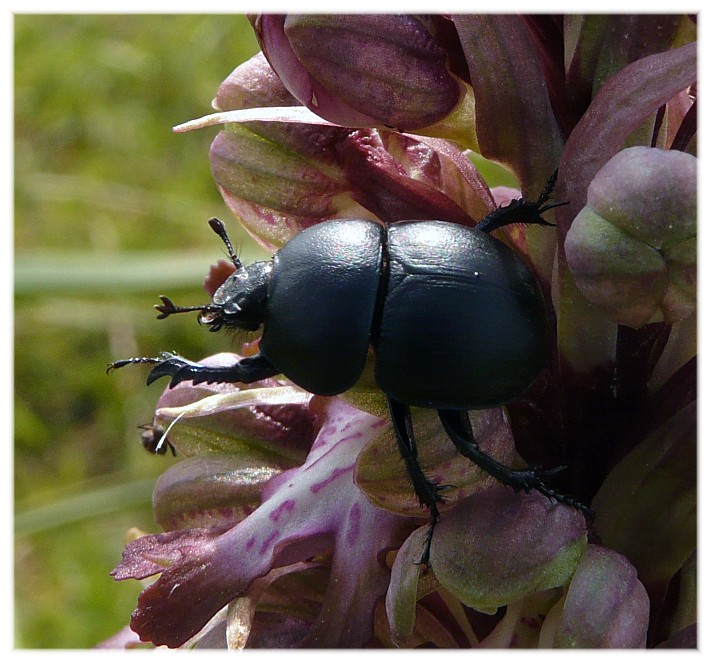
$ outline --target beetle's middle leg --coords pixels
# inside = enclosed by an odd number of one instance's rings
[[[422,505],[428,508],[430,515],[430,522],[426,540],[425,548],[419,563],[424,565],[428,565],[433,532],[434,528],[439,518],[439,512],[437,504],[444,501],[443,497],[439,493],[444,487],[437,484],[427,478],[418,460],[418,455],[412,425],[411,412],[409,406],[388,397],[388,404],[400,453],[404,461],[416,495]]]
[[[590,519],[594,519],[594,513],[590,508],[566,495],[559,493],[545,485],[544,479],[552,476],[560,471],[562,467],[540,472],[538,468],[530,467],[520,470],[514,470],[499,462],[481,450],[475,440],[472,432],[467,410],[438,409],[439,417],[447,433],[459,452],[504,485],[511,487],[517,492],[523,491],[528,492],[534,490],[551,499],[579,510]]]

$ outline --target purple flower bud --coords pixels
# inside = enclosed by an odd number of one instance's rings
[[[178,132],[222,124],[227,127],[212,142],[210,157],[213,175],[228,206],[252,236],[270,250],[282,245],[305,227],[333,218],[368,218],[387,222],[409,219],[437,219],[473,225],[495,207],[490,192],[481,176],[461,149],[444,140],[366,129],[353,130],[334,125],[294,104],[295,100],[265,63],[263,56],[258,55],[234,70],[221,86],[213,103],[220,112],[176,127]],[[467,136],[473,121],[464,120]],[[442,129],[439,134],[453,135]]]
[[[210,151],[212,173],[229,208],[255,238],[270,250],[285,243],[289,238],[305,227],[339,215],[368,217],[368,213],[349,197],[350,186],[335,164],[334,145],[348,136],[348,129],[299,122],[246,121],[230,123],[213,141]],[[220,86],[213,102],[215,109],[224,112],[248,109],[299,106],[298,102],[287,90],[260,53],[235,69]]]
[[[296,106],[300,103],[288,92],[265,58],[261,52],[237,67],[221,84],[212,105],[216,110],[221,111],[233,110],[263,106],[270,107]]]
[[[444,29],[437,29],[437,22],[447,21],[442,17],[418,17],[406,15],[349,15],[335,14],[313,15],[261,15],[251,19],[266,57],[289,91],[310,110],[337,124],[354,127],[383,126],[409,131],[430,125],[452,113],[462,95],[462,83],[451,73],[447,49],[436,41]]]
[[[566,257],[575,282],[586,298],[603,308],[615,322],[636,328],[659,319],[672,323],[688,316],[695,310],[697,185],[697,159],[687,153],[634,146],[618,153],[599,171],[589,187],[587,204],[575,219],[565,241]]]
[[[574,574],[564,596],[557,605],[550,610],[540,633],[540,647],[552,648],[645,648],[649,617],[649,597],[634,568],[625,558],[616,552],[597,545],[589,545]]]
[[[261,500],[261,491],[268,481],[283,471],[279,466],[264,461],[260,464],[241,457],[237,454],[211,453],[190,458],[174,465],[157,480],[153,496],[153,508],[155,521],[165,530],[233,525],[240,521],[258,507]]]
[[[290,137],[299,140],[300,153],[287,143],[266,140],[263,133],[252,130],[250,126],[232,125],[229,130],[221,131],[210,146],[210,159],[213,176],[229,208],[251,234],[269,249],[282,245],[304,228],[327,219],[339,216],[372,217],[351,198],[349,184],[337,168],[330,168],[329,145],[312,141],[313,131],[302,131]]]
[[[508,488],[495,487],[476,493],[443,516],[434,533],[431,551],[431,566],[438,580],[463,603],[485,613],[494,613],[500,606],[519,600],[536,592],[566,584],[574,572],[587,544],[586,526],[581,513],[569,507],[554,503],[537,493],[517,494]]]
[[[355,131],[300,123],[252,122],[232,122],[214,139],[210,154],[213,175],[227,204],[251,234],[270,247],[280,246],[305,227],[332,218],[370,218],[389,222],[408,219],[440,219],[472,226],[494,208],[491,194],[477,170],[465,156],[445,141],[366,129]]]

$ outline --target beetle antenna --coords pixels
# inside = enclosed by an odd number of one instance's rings
[[[242,269],[242,264],[238,257],[228,236],[224,223],[215,217],[213,217],[208,222],[211,228],[220,238],[226,246],[229,256],[237,270]]]
[[[156,317],[159,319],[164,319],[174,314],[188,312],[199,311],[204,313],[209,312],[219,312],[220,308],[214,305],[194,306],[176,306],[167,296],[161,295],[160,298],[162,302],[162,305],[155,305],[154,307],[160,314]]]

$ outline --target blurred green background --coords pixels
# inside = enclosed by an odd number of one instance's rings
[[[105,375],[105,366],[113,359],[173,349],[192,359],[229,348],[229,339],[200,329],[191,315],[158,322],[151,307],[164,292],[177,302],[198,303],[207,298],[200,285],[211,263],[223,256],[223,247],[205,223],[213,214],[225,218],[246,262],[256,257],[227,212],[209,173],[208,147],[217,130],[172,134],[173,125],[211,112],[210,103],[220,82],[239,64],[259,50],[245,17],[224,15],[15,15],[15,357],[15,648],[90,648],[127,624],[140,588],[139,582],[115,583],[108,574],[119,560],[128,528],[156,531],[149,506],[153,481],[174,460],[170,456],[152,456],[141,447],[138,424],[149,422],[162,386],[144,387],[146,369],[139,367]]]

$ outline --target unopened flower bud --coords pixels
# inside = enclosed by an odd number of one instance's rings
[[[268,15],[260,14],[251,19],[266,57],[289,91],[310,110],[337,124],[354,127],[383,126],[409,131],[433,124],[451,113],[462,97],[463,87],[459,79],[451,73],[448,50],[436,40],[443,40],[444,29],[437,29],[436,22],[447,21],[442,17],[376,14]]]
[[[541,630],[539,647],[553,648],[645,648],[649,616],[649,597],[634,568],[621,554],[598,545],[589,545],[574,574],[564,596],[549,612]]]
[[[587,204],[576,217],[566,238],[565,251],[570,270],[578,287],[586,298],[603,308],[617,323],[637,328],[649,322],[662,320],[670,324],[688,316],[695,311],[697,187],[697,159],[688,153],[633,146],[617,154],[599,171],[589,187]]]
[[[254,238],[271,250],[282,245],[305,227],[333,218],[367,218],[387,222],[409,219],[438,219],[472,226],[494,208],[490,192],[472,163],[447,141],[368,129],[352,130],[330,124],[313,115],[317,122],[300,121],[297,117],[287,118],[290,108],[281,108],[281,121],[274,121],[270,113],[278,103],[289,103],[290,95],[258,56],[235,70],[221,86],[215,102],[220,113],[189,124],[191,128],[224,122],[226,127],[212,142],[210,157],[213,175],[228,206]],[[247,121],[237,115],[251,104],[265,104],[255,108]]]
[[[586,545],[586,528],[582,514],[576,510],[550,501],[538,493],[518,494],[506,487],[494,487],[474,494],[445,515],[435,529],[431,551],[431,565],[437,579],[463,603],[485,613],[493,613],[501,606],[519,600],[536,592],[566,584],[574,572]]]

